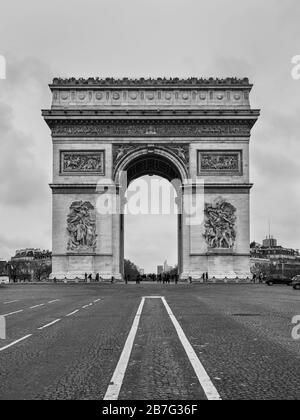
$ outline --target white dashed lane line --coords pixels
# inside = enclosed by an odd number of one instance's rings
[[[6,350],[7,349],[25,340],[33,335],[34,334],[29,334],[25,336],[1,348],[0,347],[0,351]],[[41,331],[53,325],[58,323],[62,319],[57,319],[45,325],[38,328],[37,329]],[[18,311],[17,311],[6,314],[1,316],[5,317],[25,311],[23,309]],[[80,311],[80,309],[77,309],[72,312],[66,315],[65,316],[65,317],[69,317],[73,315],[74,315]],[[98,299],[92,303],[83,306],[83,308],[87,308],[91,306],[95,303],[100,301],[102,299]],[[31,309],[46,305],[47,304],[39,304],[41,305],[36,305],[30,308]],[[53,303],[58,301],[60,300],[54,300],[47,303]]]
[[[59,322],[61,319],[57,319],[43,326],[38,328],[38,330],[42,330]]]
[[[1,315],[5,317],[6,317],[16,314],[23,312],[23,308],[22,310],[15,311],[7,314]]]
[[[4,346],[5,347],[0,348],[0,352],[5,350],[15,345],[16,344],[17,344],[32,336],[32,334],[28,334],[30,335],[27,335],[13,342],[8,345]]]
[[[3,302],[3,304],[9,304],[17,302],[19,302],[19,300],[12,300],[14,301]]]
[[[46,303],[42,303],[42,304],[33,305],[33,306],[21,309],[21,310],[14,311],[7,314],[0,315],[5,317],[8,316],[9,316],[23,312],[25,310],[29,309],[33,309],[42,307],[46,306]],[[49,302],[47,303],[49,304],[54,303],[59,301],[61,300],[53,300]],[[10,302],[6,302],[8,303],[19,302],[17,301],[12,301]]]

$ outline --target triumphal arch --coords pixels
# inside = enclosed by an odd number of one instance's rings
[[[43,116],[51,130],[53,143],[53,181],[51,185],[53,197],[53,278],[71,280],[84,278],[85,273],[99,274],[102,279],[123,279],[123,259],[124,217],[122,213],[124,191],[130,182],[146,174],[162,176],[170,181],[177,179],[178,191],[177,204],[180,210],[178,217],[178,263],[181,280],[198,279],[207,272],[211,281],[238,281],[250,278],[249,257],[249,198],[252,185],[249,180],[249,145],[251,130],[258,118],[260,111],[251,109],[249,97],[252,86],[247,79],[200,79],[196,78],[118,79],[109,78],[67,79],[55,78],[50,87],[53,96],[51,110],[43,110]],[[203,203],[200,218],[196,224],[185,210],[185,202],[194,203],[201,195]],[[102,211],[99,207],[99,200],[103,203],[103,196],[115,204],[113,211]],[[124,172],[126,177],[125,186],[122,180]]]

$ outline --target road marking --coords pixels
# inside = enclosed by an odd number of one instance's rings
[[[100,301],[102,299],[96,299],[98,300],[94,300],[93,303],[96,303]]]
[[[12,300],[14,301],[3,302],[3,304],[9,304],[17,302],[19,302],[19,300]]]
[[[30,307],[30,309],[33,309],[39,307],[45,306],[45,304],[41,304],[37,305]]]
[[[76,310],[66,315],[68,317],[73,315],[77,313],[78,311],[79,313],[79,309]]]
[[[175,328],[179,338],[182,344],[196,374],[198,378],[200,384],[209,400],[222,400],[218,392],[204,368],[192,346],[188,340],[182,328],[173,313],[170,307],[166,301],[164,297],[162,297],[162,300],[170,318]]]
[[[7,345],[4,347],[0,348],[0,352],[7,349],[20,342],[23,341],[28,338],[32,336],[32,334],[28,334],[30,335],[27,335],[13,342],[8,345]]]
[[[203,390],[208,400],[222,400],[218,392],[204,368],[183,330],[173,313],[170,307],[163,296],[144,296],[142,299],[138,309],[118,363],[104,397],[104,400],[117,400],[119,395],[126,371],[132,350],[139,323],[145,300],[146,299],[161,299],[174,326],[180,341],[183,346],[185,351]]]
[[[6,320],[4,316],[0,316],[0,339],[5,340],[6,338]]]
[[[83,309],[87,308],[94,305],[92,304],[94,303],[90,303],[90,304],[85,305],[82,307]]]
[[[50,323],[38,328],[40,330],[42,330],[60,321],[62,319],[59,319],[55,320]]]
[[[17,314],[18,313],[23,312],[23,308],[22,310],[15,311],[7,314],[2,315],[2,316],[7,317],[11,315]]]
[[[116,368],[112,377],[104,398],[104,400],[117,400],[118,398],[123,381],[131,353],[134,341],[138,327],[141,315],[145,300],[145,298],[143,297],[139,306],[136,314],[130,331],[124,346],[123,350]]]
[[[56,299],[56,300],[49,301],[48,304],[54,303],[60,301],[60,299]]]

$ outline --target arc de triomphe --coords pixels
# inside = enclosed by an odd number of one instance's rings
[[[185,280],[190,276],[198,280],[205,271],[213,281],[231,279],[242,280],[250,278],[249,255],[249,202],[251,185],[249,179],[249,145],[251,130],[258,118],[260,111],[251,109],[249,97],[252,86],[247,79],[177,79],[93,79],[65,79],[55,78],[50,86],[53,96],[51,110],[43,110],[43,116],[51,130],[53,143],[53,181],[51,185],[53,196],[53,278],[72,280],[76,278],[83,279],[85,273],[98,273],[104,279],[122,279],[124,230],[123,217],[118,211],[104,212],[98,211],[98,201],[104,193],[115,203],[124,193],[120,175],[126,172],[128,183],[145,174],[158,175],[170,180],[179,179],[179,209],[184,208],[184,201],[194,202],[200,193],[203,198],[203,222],[199,224],[187,223],[188,216],[183,212],[178,217],[178,262],[181,279]]]

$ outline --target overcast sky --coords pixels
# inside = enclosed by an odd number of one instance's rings
[[[103,76],[128,77],[151,76],[208,77],[247,76],[254,84],[251,100],[253,108],[262,108],[262,116],[252,132],[251,151],[251,179],[255,186],[252,192],[251,217],[251,239],[261,241],[267,231],[270,218],[273,233],[283,245],[300,249],[300,164],[300,82],[291,78],[292,56],[300,54],[300,4],[299,0],[173,0],[53,0],[49,1],[33,0],[0,0],[0,53],[7,58],[7,79],[0,82],[0,256],[8,258],[19,247],[51,248],[51,196],[48,184],[51,180],[51,144],[50,133],[40,114],[41,108],[49,108],[51,98],[47,85],[54,76]],[[176,262],[176,232],[173,218],[168,223],[163,219],[154,227],[140,221],[127,237],[127,256],[148,270],[166,258],[172,263]],[[147,228],[149,233],[161,233],[160,240],[141,238]],[[128,221],[127,230],[133,223]]]

